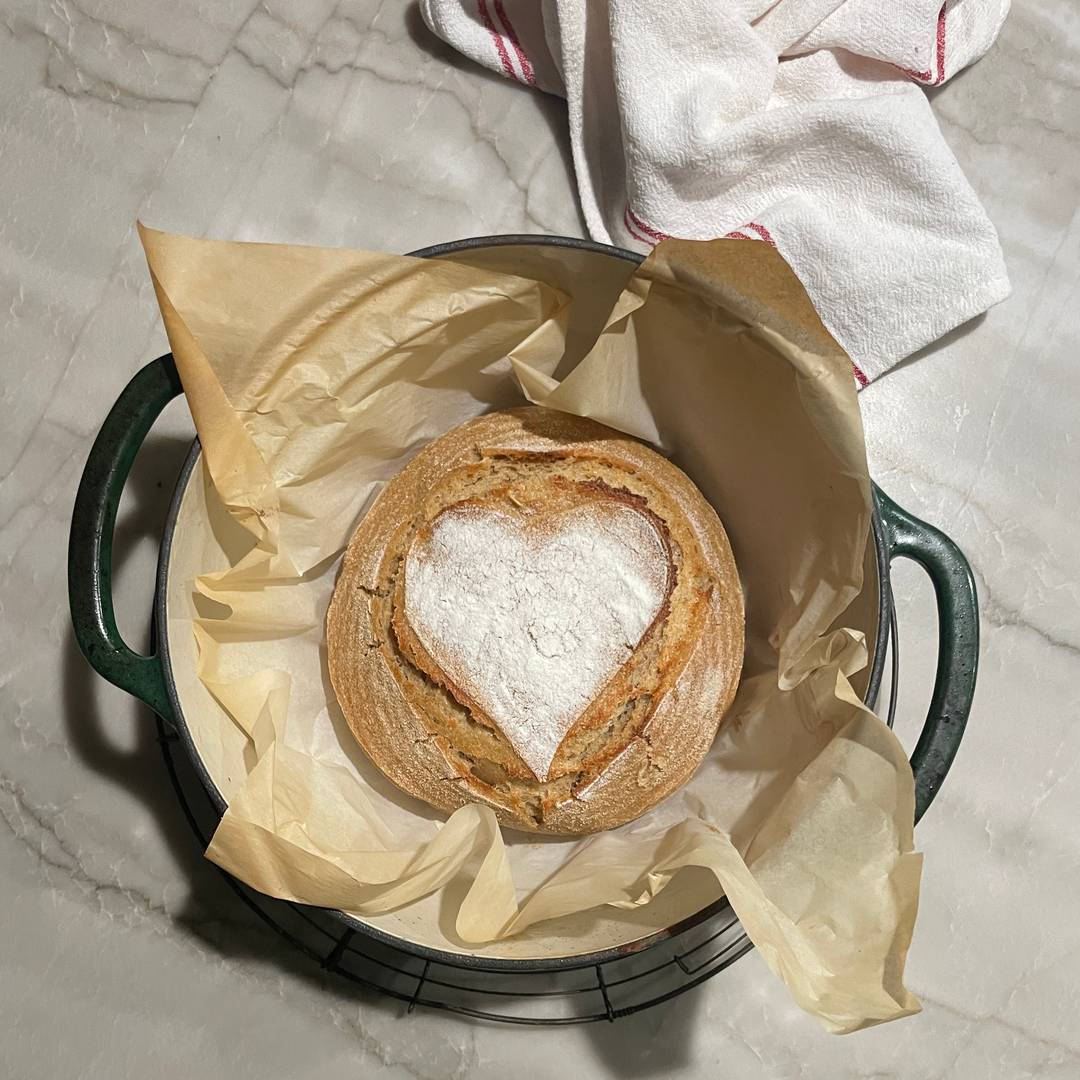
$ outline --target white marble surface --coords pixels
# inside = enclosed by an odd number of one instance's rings
[[[202,860],[168,790],[145,712],[91,674],[72,644],[64,590],[68,514],[89,442],[125,379],[166,347],[133,229],[135,219],[190,233],[404,250],[465,235],[514,231],[580,233],[559,104],[475,70],[428,37],[412,4],[351,0],[230,0],[216,4],[123,0],[0,1],[0,383],[3,389],[0,488],[0,1076],[24,1078],[99,1077],[507,1076],[1000,1078],[1080,1076],[1080,690],[1080,440],[1076,440],[1080,288],[1080,25],[1073,0],[1020,0],[991,56],[933,96],[947,136],[1001,233],[1015,292],[1006,303],[870,388],[862,397],[875,476],[904,506],[944,527],[971,554],[982,595],[984,647],[977,705],[955,771],[917,835],[927,855],[923,901],[907,974],[926,1008],[920,1016],[837,1040],[799,1012],[753,953],[691,996],[613,1026],[551,1031],[496,1028],[401,1009],[319,976],[263,931]],[[117,551],[121,623],[134,641],[143,635],[160,517],[190,429],[182,405],[174,405],[151,437],[123,505]],[[927,698],[935,632],[928,587],[912,569],[897,571],[905,653],[899,732],[910,741]]]

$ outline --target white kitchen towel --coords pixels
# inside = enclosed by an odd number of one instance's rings
[[[876,0],[684,0],[671,4],[646,0],[420,0],[428,26],[451,45],[496,72],[567,99],[575,170],[587,227],[595,239],[645,252],[666,236],[703,239],[725,236],[773,244],[798,274],[826,325],[851,356],[860,385],[1006,296],[1009,286],[995,231],[942,136],[921,85],[936,86],[982,55],[994,40],[1009,7],[1005,0]]]

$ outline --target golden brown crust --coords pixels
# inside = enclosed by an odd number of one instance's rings
[[[402,789],[447,812],[473,800],[490,804],[504,825],[543,832],[580,834],[611,828],[637,817],[683,784],[696,769],[735,693],[743,656],[743,600],[727,536],[713,510],[683,473],[643,444],[591,420],[532,406],[495,413],[468,422],[427,446],[383,491],[357,529],[346,552],[328,616],[328,651],[331,680],[349,726],[374,763]],[[669,560],[668,587],[660,610],[632,653],[562,739],[545,781],[538,780],[491,717],[435,662],[405,615],[405,557],[439,514],[467,503],[512,515],[552,514],[611,500],[649,517],[663,537]]]

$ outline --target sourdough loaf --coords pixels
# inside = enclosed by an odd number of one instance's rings
[[[686,781],[704,756],[735,693],[743,656],[743,607],[737,572],[726,535],[714,511],[683,473],[645,445],[592,421],[547,409],[521,408],[478,417],[429,444],[387,485],[360,524],[346,552],[328,616],[328,657],[332,684],[351,730],[375,764],[403,790],[447,812],[467,802],[486,802],[506,826],[545,832],[580,834],[611,828],[639,816]]]

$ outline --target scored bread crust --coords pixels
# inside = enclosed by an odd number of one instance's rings
[[[594,421],[549,409],[527,407],[493,413],[471,420],[429,444],[383,490],[355,531],[344,557],[327,618],[328,660],[331,681],[348,725],[372,761],[403,790],[446,812],[472,801],[488,803],[505,826],[547,833],[582,834],[613,828],[641,815],[687,781],[706,753],[735,694],[743,660],[743,599],[731,548],[719,517],[684,473],[642,443]],[[648,516],[664,539],[669,557],[668,589],[662,608],[631,654],[564,737],[545,781],[538,781],[497,726],[432,659],[404,615],[405,559],[416,536],[445,509],[465,503],[519,516],[543,514],[614,499]]]

